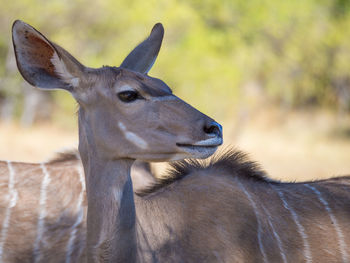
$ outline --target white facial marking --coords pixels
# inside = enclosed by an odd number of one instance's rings
[[[123,197],[123,192],[118,189],[119,188],[114,188],[113,190],[113,194],[116,202],[119,203],[121,203],[122,195]]]
[[[71,229],[70,237],[66,248],[66,263],[70,263],[71,261],[71,256],[74,250],[74,244],[76,237],[77,232],[78,230],[78,226],[82,223],[84,214],[84,208],[82,207],[82,203],[84,198],[85,190],[85,181],[82,169],[83,168],[79,165],[77,168],[79,176],[79,180],[81,185],[81,190],[78,199],[76,209],[77,213],[77,217],[76,220]]]
[[[135,145],[142,149],[147,149],[148,145],[148,143],[143,139],[134,133],[127,130],[127,129],[123,123],[122,122],[118,122],[118,125],[120,129],[123,133],[126,139],[131,142]]]
[[[256,204],[251,195],[246,189],[242,183],[236,178],[238,185],[242,190],[244,194],[245,194],[252,206],[257,220],[257,228],[258,226],[257,233],[258,241],[260,250],[263,257],[263,261],[266,263],[268,262],[266,253],[265,253],[261,237],[261,230],[262,232],[260,218]]]
[[[47,190],[46,192],[47,187],[50,182],[51,181],[50,176],[44,163],[41,163],[40,166],[44,175],[40,190],[39,213],[37,227],[37,236],[34,245],[34,252],[33,250],[34,258],[34,262],[39,262],[41,258],[40,251],[40,246],[42,239],[42,238],[44,231],[44,227],[46,214],[46,210]]]
[[[222,143],[222,139],[220,138],[215,137],[215,138],[206,139],[206,140],[199,141],[193,144],[195,146],[211,146],[220,145]]]
[[[67,70],[66,66],[62,60],[60,59],[56,53],[54,53],[53,58],[52,56],[51,61],[55,68],[55,72],[65,81],[68,83],[70,83],[73,87],[77,87],[79,84],[80,79],[71,75],[69,71]]]
[[[288,262],[283,248],[282,242],[274,227],[272,223],[272,219],[273,220],[270,214],[266,208],[261,203],[261,207],[262,207],[264,211],[267,216],[267,220],[275,238],[277,240],[277,244],[279,248],[281,257],[282,257],[283,263],[287,263]]]
[[[8,170],[9,170],[8,191],[8,197],[9,201],[5,214],[1,232],[0,237],[0,262],[2,262],[3,248],[4,244],[5,244],[11,217],[11,209],[16,205],[18,197],[18,193],[14,187],[15,181],[14,177],[15,173],[10,161],[7,161]]]
[[[134,91],[136,90],[129,85],[125,84],[123,86],[119,87],[117,85],[117,90],[115,91],[119,92],[130,91]]]
[[[173,95],[170,95],[168,96],[154,97],[153,96],[151,100],[154,101],[168,101],[175,100],[179,99],[177,97]]]
[[[304,250],[304,254],[306,261],[306,262],[311,263],[312,261],[312,257],[310,249],[310,246],[308,241],[308,237],[303,226],[301,224],[298,216],[294,209],[288,205],[287,201],[285,200],[283,192],[278,189],[271,184],[269,185],[276,191],[280,198],[282,202],[284,207],[291,213],[293,220],[294,220],[297,227],[299,233],[303,240]]]
[[[338,223],[336,218],[333,213],[331,208],[328,203],[323,197],[320,191],[315,187],[308,184],[304,184],[304,185],[315,193],[320,201],[324,206],[329,215],[338,237],[338,245],[339,245],[342,256],[343,263],[344,262],[348,262],[348,255],[346,249],[346,245],[344,240],[344,236],[342,231]]]

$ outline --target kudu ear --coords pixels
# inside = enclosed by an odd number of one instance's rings
[[[164,29],[161,23],[154,24],[154,26],[150,34],[150,36],[141,43],[133,50],[131,52],[124,60],[120,67],[128,69],[145,74],[151,69],[156,59],[160,49],[162,42],[164,34]]]
[[[48,40],[45,36],[29,25],[17,19],[12,26],[12,36],[15,54],[18,68],[24,79],[34,86],[44,89],[64,89],[72,91],[79,85],[79,81],[84,71],[84,66],[81,64],[66,51],[62,48]]]

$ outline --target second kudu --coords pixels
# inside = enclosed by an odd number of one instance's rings
[[[85,67],[59,46],[51,42],[32,27],[20,21],[15,21],[13,28],[13,38],[18,67],[24,78],[31,84],[44,89],[58,88],[68,90],[79,103],[79,149],[84,167],[88,209],[87,214],[78,209],[84,194],[82,180],[69,174],[59,174],[57,162],[41,166],[44,187],[27,184],[32,174],[15,179],[16,169],[28,170],[39,169],[37,165],[8,163],[0,167],[3,171],[8,169],[8,180],[2,179],[1,188],[7,187],[9,195],[1,199],[2,219],[7,228],[1,232],[0,255],[4,262],[226,262],[350,262],[350,177],[343,177],[306,183],[279,183],[271,180],[241,153],[230,151],[205,163],[193,160],[180,162],[174,165],[171,175],[142,193],[134,194],[130,172],[130,168],[135,159],[147,161],[168,161],[189,158],[205,158],[213,154],[222,141],[221,126],[175,96],[161,80],[149,77],[147,73],[157,56],[163,38],[163,28],[159,23],[154,27],[149,37],[132,51],[119,68],[109,67],[94,69]],[[38,195],[51,201],[34,220],[28,210],[44,205]],[[26,220],[28,233],[18,230]],[[66,159],[63,164],[75,169],[75,164]]]

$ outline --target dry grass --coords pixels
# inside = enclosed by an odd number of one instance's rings
[[[236,118],[235,122],[229,121],[224,122],[224,144],[233,146],[248,153],[252,159],[260,163],[265,170],[274,178],[290,181],[310,180],[318,178],[325,178],[337,175],[350,174],[350,138],[332,136],[332,133],[341,127],[343,123],[350,123],[350,119],[340,121],[333,115],[325,113],[295,113],[284,114],[270,110],[257,114],[244,114],[244,117]],[[24,128],[17,125],[0,123],[0,159],[33,162],[47,160],[56,151],[73,147],[77,147],[77,128],[69,130],[46,124],[37,125],[30,128]],[[163,166],[157,165],[157,170],[162,170]]]
[[[30,162],[39,162],[44,161],[51,157],[55,152],[76,147],[78,144],[78,134],[77,130],[66,130],[52,125],[46,124],[37,125],[29,128],[25,128],[13,123],[0,123],[0,159],[5,160],[10,160]]]
[[[258,161],[271,177],[282,180],[293,181],[301,181],[326,178],[334,176],[350,174],[350,138],[345,136],[335,136],[334,133],[339,133],[343,129],[349,129],[350,122],[349,117],[338,117],[333,114],[322,112],[304,112],[282,113],[278,111],[270,110],[255,114],[249,114],[242,120],[227,126],[225,138],[225,142],[236,146],[250,155],[253,160]],[[237,132],[237,126],[241,128]]]

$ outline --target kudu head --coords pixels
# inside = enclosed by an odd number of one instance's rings
[[[205,158],[214,153],[218,146],[222,144],[222,130],[220,125],[213,120],[192,107],[174,95],[169,87],[162,81],[147,75],[158,54],[162,41],[164,30],[162,24],[155,24],[149,37],[140,44],[130,53],[119,67],[104,67],[97,69],[85,67],[64,49],[50,41],[39,32],[29,25],[21,21],[15,21],[12,31],[14,48],[18,67],[24,79],[34,86],[44,89],[63,89],[69,91],[79,104],[79,128],[80,150],[84,156],[85,151],[95,151],[91,154],[111,159],[126,158],[150,161],[160,161],[175,160],[187,158]]]

